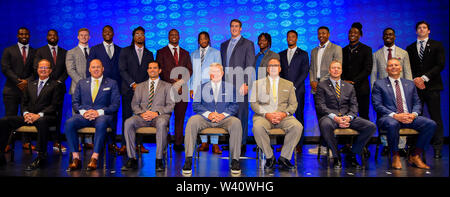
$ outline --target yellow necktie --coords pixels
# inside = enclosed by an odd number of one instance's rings
[[[273,97],[275,104],[277,102],[277,98],[276,85],[275,86],[276,81],[274,80],[273,79],[272,90]]]
[[[94,102],[96,97],[98,93],[99,87],[99,82],[97,78],[95,81],[94,91],[93,89],[92,98],[92,102]]]

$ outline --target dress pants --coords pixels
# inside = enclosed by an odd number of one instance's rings
[[[96,131],[94,137],[94,153],[100,153],[105,143],[105,139],[107,132],[107,128],[112,126],[112,115],[103,115],[98,117],[94,120],[90,121],[86,119],[80,114],[76,114],[65,122],[64,132],[65,132],[69,146],[71,152],[78,152],[78,147],[79,143],[77,131],[82,128],[87,127],[95,127]]]
[[[298,107],[297,108],[294,115],[296,119],[300,122],[303,127],[304,127],[304,112],[305,98],[305,94],[303,93],[304,94],[299,94],[299,96],[297,96]],[[303,145],[304,137],[304,131],[303,133],[302,131],[301,136],[299,143],[300,146]]]
[[[434,149],[437,150],[441,150],[444,140],[444,132],[442,119],[441,114],[440,95],[440,91],[432,91],[418,90],[418,94],[421,101],[422,105],[426,104],[428,108],[428,112],[430,115],[430,117],[437,125],[433,138],[431,139],[431,143]]]
[[[356,92],[357,101],[358,105],[358,109],[359,117],[363,118],[367,120],[371,120],[369,118],[369,111],[370,101],[370,97],[369,93],[368,95],[363,94],[358,94],[358,92]]]
[[[359,135],[357,136],[356,140],[352,146],[352,152],[356,154],[361,154],[364,147],[370,139],[372,135],[376,132],[376,125],[368,120],[359,117],[355,117],[350,123],[349,128],[358,131]],[[327,116],[323,116],[319,121],[319,125],[321,134],[323,138],[326,142],[332,151],[333,156],[338,156],[340,155],[338,151],[337,144],[337,140],[333,133],[335,129],[339,128],[339,125],[333,120]]]
[[[129,90],[126,95],[122,95],[122,143],[121,141],[122,146],[126,144],[124,132],[125,125],[125,121],[133,115],[131,104],[134,92],[135,91]]]
[[[242,138],[242,134],[241,121],[237,118],[233,116],[229,116],[218,123],[213,123],[202,116],[197,114],[189,118],[186,128],[185,143],[185,153],[186,157],[192,157],[194,150],[197,138],[198,133],[202,130],[206,128],[222,128],[229,132],[230,137],[229,141],[230,153],[230,158],[239,160],[241,151],[241,147],[240,146]]]
[[[417,116],[412,123],[408,124],[404,124],[400,122],[389,116],[385,116],[377,120],[377,124],[379,128],[387,132],[387,138],[389,146],[392,152],[398,152],[399,134],[399,130],[402,128],[410,128],[418,131],[419,135],[416,144],[416,148],[425,149],[430,142],[432,138],[436,128],[436,124],[433,120],[426,118],[422,116]]]
[[[29,124],[24,122],[24,116],[6,116],[0,119],[1,136],[0,134],[0,149],[3,151],[7,145],[9,137],[12,131],[22,126],[36,126],[38,132],[37,145],[36,147],[39,153],[47,153],[47,148],[48,138],[50,134],[49,127],[56,123],[56,116],[45,116],[38,119],[33,123]]]
[[[127,154],[129,158],[136,158],[136,148],[135,150],[136,144],[135,142],[136,138],[136,129],[143,127],[156,127],[157,132],[156,133],[156,142],[157,146],[156,155],[156,159],[163,159],[163,153],[166,151],[167,143],[168,127],[170,119],[170,115],[164,114],[155,118],[151,121],[145,121],[141,116],[135,115],[127,119],[125,122],[124,134],[127,146]]]
[[[284,130],[286,134],[284,138],[284,142],[280,156],[281,156],[289,160],[291,160],[293,152],[302,135],[303,127],[301,123],[293,116],[289,116],[283,119],[280,123],[275,125],[271,123],[264,117],[255,115],[253,118],[253,131],[255,139],[257,143],[258,147],[262,148],[263,151],[267,158],[273,158],[273,151],[270,142],[270,138],[268,134],[268,130],[275,128],[280,128]]]
[[[183,133],[185,114],[187,109],[188,103],[186,102],[181,101],[177,103],[176,103],[174,108],[175,118],[175,145],[182,145],[183,143]]]
[[[242,145],[244,145],[247,143],[248,137],[248,120],[249,109],[248,94],[243,98],[245,99],[244,102],[238,102],[239,108],[236,116],[239,120],[244,120],[242,121],[241,121],[242,133]]]
[[[12,95],[7,95],[3,94],[3,101],[5,109],[5,116],[17,116],[19,111],[19,105],[21,106],[22,99],[22,95],[16,95],[18,96]]]

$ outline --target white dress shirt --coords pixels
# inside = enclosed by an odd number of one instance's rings
[[[287,56],[288,60],[288,67],[291,61],[293,56],[294,56],[295,52],[296,51],[298,47],[296,45],[295,47],[291,49],[292,48],[288,48],[288,49],[287,53],[288,52]]]
[[[322,48],[319,44],[317,56],[317,78],[320,78],[321,63],[324,52],[327,46],[328,46],[329,40],[323,45],[323,46]]]
[[[49,44],[48,45],[50,49],[50,52],[53,58],[53,49],[52,49],[54,46],[56,55],[57,57],[58,53],[58,45],[53,46]],[[84,53],[84,50],[83,51]]]
[[[169,47],[172,54],[173,57],[174,55],[174,48],[176,47],[170,44],[168,44],[168,48]],[[178,59],[179,59],[180,51],[180,46],[178,46],[180,45],[176,46],[177,50]]]
[[[106,43],[108,42],[103,41],[103,44],[107,53],[108,50],[108,46],[112,46],[110,48],[111,53],[111,57],[113,57],[114,53],[114,44],[112,41],[111,44]]]
[[[39,85],[41,82],[42,80],[43,82],[43,88],[47,82],[49,78],[47,76],[47,78],[43,80],[39,79],[38,84],[38,88],[39,86]],[[39,112],[38,114],[40,117],[44,117],[44,113],[43,112]],[[26,114],[31,112],[25,111],[23,114],[24,117],[25,115]]]
[[[216,83],[212,81],[211,82],[211,87],[213,91],[213,93],[214,101],[216,102],[221,93],[222,81],[220,81],[217,83]],[[211,113],[212,113],[211,111],[207,111],[202,114],[205,118],[208,118],[210,114]],[[225,117],[225,118],[229,116],[229,114],[224,112],[222,113]]]
[[[420,54],[420,45],[421,47],[420,41],[422,40],[417,39],[417,46],[416,44],[417,48],[418,54]],[[429,39],[429,37],[426,38],[422,41],[424,41],[423,44],[424,52],[425,54],[425,49],[428,41]],[[426,75],[422,75],[421,78],[426,82],[428,82],[430,80]]]
[[[90,53],[90,49],[88,44],[85,45],[85,46],[79,43],[78,46],[81,50],[84,55],[84,48],[87,48],[87,52],[89,56]]]
[[[391,77],[388,77],[392,87],[394,93],[395,101],[397,98],[395,84],[395,80],[398,80],[398,82],[401,94],[402,99],[403,109],[404,113],[409,113],[407,106],[406,98],[405,95],[402,83],[400,79],[401,78],[395,79]],[[398,114],[395,112],[393,112],[388,115],[391,117],[393,117],[394,114]],[[417,117],[419,115],[415,112],[411,112]]]
[[[24,45],[19,42],[18,41],[18,45],[20,52],[21,56],[22,54],[22,49],[23,51],[22,47],[25,46],[26,55],[28,58],[29,52],[29,46],[30,48],[29,44],[25,45]]]
[[[388,60],[388,56],[389,52],[388,49],[392,49],[391,52],[391,54],[393,58],[397,56],[394,55],[396,54],[395,51],[396,48],[395,43],[392,47],[388,47],[384,45],[383,47],[384,57],[386,61],[386,64]]]

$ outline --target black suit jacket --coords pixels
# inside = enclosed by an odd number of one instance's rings
[[[330,79],[328,79],[319,83],[317,89],[315,107],[319,115],[318,119],[324,116],[326,116],[332,113],[339,115],[339,114],[343,116],[348,115],[352,116],[356,119],[358,112],[358,105],[355,90],[352,84],[346,82],[341,79],[341,84],[340,89],[341,94],[338,100],[335,89]]]
[[[343,57],[342,70],[343,70],[341,78],[345,80],[353,81],[355,90],[357,91],[359,95],[370,95],[370,85],[368,77],[371,73],[373,65],[373,60],[372,49],[368,46],[360,42],[356,48],[351,53],[349,45],[343,48]]]
[[[424,53],[423,58],[421,62],[418,54],[417,41],[413,43],[406,48],[410,59],[411,70],[412,72],[413,78],[417,77],[421,77],[423,75],[427,76],[430,80],[427,82],[425,82],[426,90],[436,91],[440,91],[444,89],[440,73],[445,67],[445,50],[441,43],[432,39],[428,39],[428,41],[425,45]]]
[[[45,116],[57,116],[58,107],[62,105],[63,99],[63,88],[62,84],[50,78],[45,84],[38,97],[37,94],[39,80],[35,80],[30,82],[27,87],[24,93],[24,98],[22,104],[23,108],[22,113],[26,111],[33,113],[38,113],[43,112]]]
[[[23,94],[17,86],[19,82],[18,79],[27,79],[29,83],[34,78],[33,65],[33,59],[35,55],[35,49],[29,47],[27,58],[25,64],[24,64],[21,50],[17,44],[16,44],[4,49],[1,62],[3,74],[6,76],[6,81],[5,86],[3,90],[3,95],[20,96]]]
[[[57,54],[56,65],[53,61],[53,58],[50,47],[46,45],[36,50],[36,54],[35,54],[33,67],[34,69],[35,75],[37,78],[37,72],[38,62],[42,59],[46,59],[51,62],[52,72],[49,77],[57,81],[62,82],[60,83],[65,84],[65,80],[67,79],[68,75],[65,63],[66,56],[67,50],[64,49],[58,46],[57,50]]]
[[[309,58],[307,52],[299,48],[297,48],[291,60],[290,65],[288,65],[287,50],[285,50],[279,53],[280,57],[281,68],[280,77],[288,80],[294,83],[295,90],[297,99],[300,103],[299,99],[304,99],[303,96],[305,92],[305,80],[308,75],[309,71]]]
[[[153,53],[144,47],[144,51],[140,65],[139,62],[138,56],[135,49],[135,45],[131,45],[122,49],[120,53],[119,60],[119,69],[120,75],[122,79],[121,86],[121,94],[125,95],[128,91],[133,89],[129,86],[134,82],[137,84],[146,81],[149,77],[147,72],[148,66],[150,62],[154,61]]]

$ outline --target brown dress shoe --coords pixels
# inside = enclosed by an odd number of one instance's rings
[[[222,154],[222,150],[220,148],[218,144],[213,144],[213,147],[212,152],[215,154]]]
[[[72,171],[81,169],[81,163],[82,163],[80,159],[75,158],[75,159],[72,160],[72,163],[70,163],[68,168],[67,171]]]
[[[207,143],[203,143],[198,147],[198,151],[208,151],[209,149],[209,144]]]
[[[400,160],[400,155],[396,154],[398,155],[394,155],[392,158],[392,168],[398,170],[402,169],[401,158]]]
[[[424,163],[419,155],[413,155],[415,156],[410,156],[408,160],[408,162],[409,164],[417,167],[423,169],[430,169],[430,167]]]
[[[93,158],[92,157],[88,165],[87,170],[89,171],[96,170],[97,168],[97,159]]]
[[[10,151],[11,151],[11,146],[9,145],[8,144],[5,148],[4,152],[7,153]]]
[[[277,148],[276,147],[276,152],[281,152],[282,150],[282,146],[281,146]]]
[[[118,155],[125,155],[126,153],[126,145],[123,145],[118,151]]]
[[[22,147],[24,148],[22,149],[29,149],[30,143],[28,142],[24,143],[23,143]],[[35,146],[31,144],[32,151],[33,150],[37,149],[36,148]]]
[[[143,153],[149,153],[149,150],[147,149],[141,144],[140,149],[140,152]],[[138,145],[136,148],[137,151],[139,149]]]

